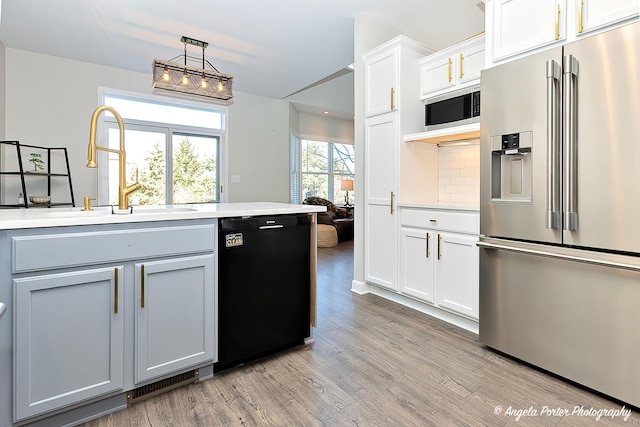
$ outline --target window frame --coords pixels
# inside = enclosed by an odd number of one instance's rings
[[[307,138],[297,135],[291,130],[291,174],[292,180],[290,184],[291,192],[290,190],[291,203],[301,204],[305,198],[303,193],[304,189],[303,180],[303,175],[314,175],[327,176],[327,186],[328,200],[335,204],[341,205],[344,202],[332,200],[335,194],[334,188],[335,176],[341,176],[349,177],[355,181],[356,176],[355,171],[351,174],[337,173],[334,169],[334,145],[349,145],[353,146],[354,152],[354,169],[355,167],[355,145],[341,142],[336,142]],[[302,161],[303,143],[307,141],[327,144],[327,152],[328,172],[304,172],[302,169]],[[298,192],[298,200],[295,199],[293,192],[297,185]]]
[[[166,134],[165,154],[166,158],[166,191],[165,204],[171,204],[173,195],[172,188],[172,176],[168,168],[172,163],[172,136],[176,134],[184,134],[198,136],[218,138],[218,151],[216,161],[218,203],[226,203],[228,199],[227,191],[228,149],[226,134],[229,111],[228,107],[220,105],[200,102],[179,98],[175,98],[131,92],[99,87],[99,99],[100,105],[104,105],[107,97],[114,97],[149,103],[182,107],[203,109],[217,112],[222,115],[221,125],[220,129],[155,122],[122,117],[126,129],[130,128],[153,131],[164,130]],[[98,167],[98,186],[97,203],[103,205],[109,204],[109,167]],[[98,145],[104,147],[108,145],[108,129],[113,128],[118,129],[116,119],[110,115],[104,114],[98,124]],[[98,151],[98,164],[107,165],[109,153],[102,151]]]

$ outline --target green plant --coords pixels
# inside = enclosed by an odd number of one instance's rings
[[[44,162],[41,158],[41,154],[35,153],[31,153],[31,157],[28,161],[34,164],[34,171],[43,170],[44,170]]]

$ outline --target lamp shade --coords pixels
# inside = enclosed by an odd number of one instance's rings
[[[341,183],[341,190],[346,191],[353,191],[354,185],[354,181],[350,179],[346,180],[342,180]]]

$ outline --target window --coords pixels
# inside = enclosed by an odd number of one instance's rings
[[[301,139],[292,134],[291,141],[292,164],[291,168],[292,172],[291,197],[292,203],[300,203],[305,197],[316,196],[324,198],[338,204],[344,204],[346,192],[341,189],[341,180],[354,179],[355,167],[355,154],[353,145]],[[353,202],[353,191],[349,195],[349,201]]]
[[[121,114],[125,125],[126,172],[127,185],[135,182],[137,172],[141,188],[129,197],[130,204],[144,205],[220,202],[222,186],[220,169],[222,144],[224,140],[225,109],[164,102],[135,96],[108,93],[104,95],[104,104],[111,106]],[[108,168],[100,168],[100,179],[99,204],[118,204],[118,154],[100,152],[104,163],[108,157]],[[107,131],[107,143],[110,148],[119,149],[119,129],[114,117],[109,112],[105,112],[104,121]]]

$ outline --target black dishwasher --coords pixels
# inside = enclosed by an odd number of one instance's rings
[[[218,289],[218,361],[214,365],[215,373],[303,343],[310,334],[310,234],[311,220],[308,214],[225,218],[219,220]]]

